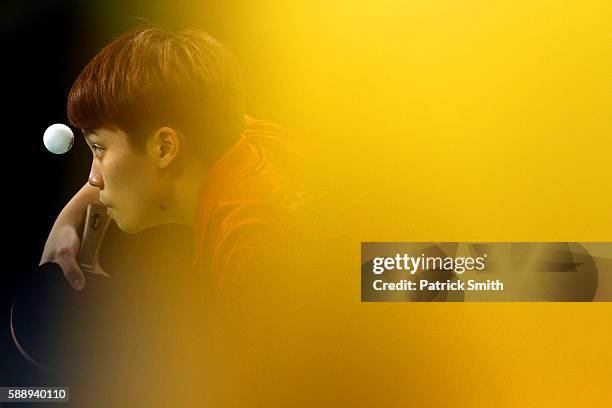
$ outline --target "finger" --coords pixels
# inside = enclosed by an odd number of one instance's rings
[[[71,285],[75,290],[81,290],[85,285],[85,277],[74,257],[67,257],[69,258],[64,258],[59,262],[62,269],[64,275]]]
[[[51,262],[52,262],[52,260],[46,250],[44,250],[38,265],[40,266],[46,263]]]

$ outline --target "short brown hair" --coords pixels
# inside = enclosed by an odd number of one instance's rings
[[[87,130],[106,127],[120,129],[128,134],[131,145],[137,149],[143,149],[147,137],[162,126],[170,126],[182,132],[193,148],[207,155],[217,156],[228,148],[238,137],[244,126],[244,101],[237,65],[230,52],[220,43],[207,33],[197,30],[184,30],[173,33],[160,28],[147,27],[133,30],[123,34],[106,46],[87,64],[74,83],[69,93],[67,106],[68,118],[73,126]]]

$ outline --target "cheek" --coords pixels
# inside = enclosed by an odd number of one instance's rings
[[[120,201],[123,207],[130,208],[141,207],[151,200],[155,192],[156,179],[153,171],[145,160],[132,160],[131,162],[109,167],[108,171],[104,178],[106,187],[109,195],[113,195],[116,200]]]

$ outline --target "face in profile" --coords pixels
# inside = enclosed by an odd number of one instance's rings
[[[144,151],[137,150],[130,144],[126,133],[118,129],[101,128],[85,132],[85,138],[93,154],[93,158],[88,183],[100,189],[100,199],[103,204],[109,207],[108,213],[122,231],[130,233],[135,233],[158,224],[163,217],[163,204],[168,193],[168,187],[164,177],[164,169],[159,167],[159,157],[154,144],[147,142]]]

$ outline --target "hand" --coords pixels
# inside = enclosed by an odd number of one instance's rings
[[[55,262],[60,266],[65,276],[73,288],[80,291],[85,285],[85,277],[77,262],[77,257],[80,247],[81,240],[74,226],[70,225],[62,225],[60,226],[55,226],[51,231],[47,239],[39,265],[49,262]]]

